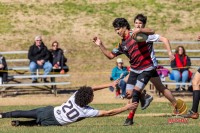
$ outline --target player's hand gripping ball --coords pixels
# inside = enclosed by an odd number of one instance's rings
[[[135,38],[136,41],[139,42],[147,42],[145,41],[149,38],[148,37],[147,35],[142,33],[138,33]]]

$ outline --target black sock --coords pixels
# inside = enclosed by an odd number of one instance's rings
[[[37,126],[39,124],[35,121],[37,120],[32,120],[28,121],[19,121],[19,125],[22,126]]]
[[[198,109],[200,97],[200,90],[194,90],[193,93],[193,100],[192,111],[196,113],[198,112]]]
[[[139,103],[139,99],[140,99],[141,92],[138,91],[134,89],[133,91],[132,102],[136,102]]]
[[[1,113],[3,119],[4,118],[11,118],[11,113]]]

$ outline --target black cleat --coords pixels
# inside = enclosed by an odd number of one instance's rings
[[[38,83],[37,79],[33,80],[32,79],[32,83]]]
[[[185,87],[181,87],[182,91],[186,91]]]
[[[44,83],[49,83],[49,82],[45,77],[43,80]]]
[[[152,96],[148,94],[146,94],[146,90],[145,92],[141,94],[140,103],[141,101],[141,109],[143,110],[147,108],[149,106],[153,99],[153,96]]]
[[[128,126],[133,125],[134,121],[133,123],[133,119],[131,119],[127,118],[124,123],[123,126]]]
[[[175,91],[180,91],[180,90],[179,86],[178,88],[175,88]]]
[[[18,120],[13,120],[12,122],[11,120],[11,125],[14,126],[19,126],[20,125]]]
[[[184,115],[182,115],[182,117],[187,118],[198,119],[199,118],[199,114],[192,111],[193,110],[188,110],[190,111],[186,114]]]

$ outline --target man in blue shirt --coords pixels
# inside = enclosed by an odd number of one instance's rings
[[[127,67],[123,66],[123,62],[122,58],[117,58],[116,65],[112,70],[111,78],[109,79],[113,80],[122,79],[127,76],[129,72],[128,73]],[[117,85],[116,90],[116,97],[124,98],[126,94],[126,90],[124,86],[123,88],[125,89],[122,89],[122,93],[120,96],[120,88],[121,88],[123,87],[118,87]]]

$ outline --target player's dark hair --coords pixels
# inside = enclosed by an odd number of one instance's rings
[[[91,101],[93,97],[94,96],[93,91],[91,87],[83,86],[84,87],[80,87],[80,88],[75,95],[75,103],[81,107],[83,107],[89,104]]]
[[[116,18],[113,22],[113,27],[116,28],[121,28],[125,27],[129,30],[130,30],[130,26],[128,22],[125,18]]]
[[[136,15],[134,19],[134,24],[136,20],[137,19],[142,22],[143,22],[144,26],[146,24],[147,20],[147,16],[144,16],[143,14],[140,14]]]

